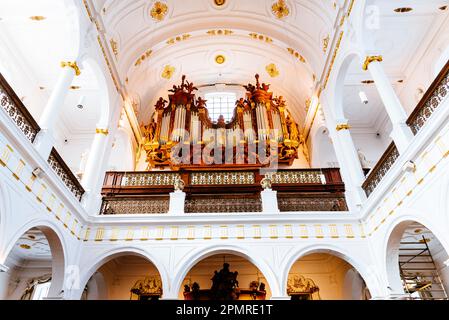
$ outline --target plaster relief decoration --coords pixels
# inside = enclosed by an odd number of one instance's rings
[[[266,69],[267,73],[273,78],[278,77],[280,74],[280,72],[277,67],[274,63],[272,63],[268,65],[267,64]]]
[[[288,277],[287,288],[287,294],[292,297],[297,296],[302,300],[320,300],[319,287],[315,284],[313,280],[309,278],[305,278],[304,276],[300,275],[296,275]]]
[[[166,65],[163,70],[161,76],[163,78],[167,80],[170,80],[174,74],[176,70],[175,67],[174,67],[170,65]]]
[[[143,61],[144,61],[151,56],[152,52],[152,50],[147,50],[146,52],[139,57],[136,61],[134,65],[136,66],[136,67],[141,65]]]
[[[158,1],[154,3],[154,4],[150,11],[150,15],[155,21],[160,22],[164,20],[166,16],[168,11],[168,7],[165,3]]]
[[[278,0],[277,2],[273,3],[272,8],[272,12],[275,16],[278,19],[282,19],[290,15],[290,10],[288,6],[285,1],[286,0]]]
[[[138,296],[138,300],[147,300],[153,298],[160,298],[163,292],[162,289],[162,284],[161,280],[157,277],[148,277],[143,280],[138,280],[132,288],[131,293]]]

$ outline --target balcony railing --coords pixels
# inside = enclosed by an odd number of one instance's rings
[[[30,142],[33,142],[37,134],[40,130],[38,125],[21,101],[2,75],[0,73],[0,105],[2,109],[6,112],[11,119],[16,125],[23,133],[27,137]]]
[[[51,167],[55,172],[61,179],[62,181],[80,202],[85,191],[78,180],[64,161],[57,151],[53,148],[49,157],[48,162]]]
[[[115,198],[104,198],[103,201],[100,214],[103,215],[113,215],[136,214],[163,214],[168,213],[169,209],[169,196],[162,197],[154,196],[152,197],[145,197],[123,198],[119,197]]]
[[[449,94],[449,60],[435,80],[431,85],[407,121],[407,123],[411,128],[415,135],[420,131],[434,112],[443,102],[447,98]]]
[[[174,182],[181,178],[185,185],[184,191],[186,194],[185,213],[227,213],[250,212],[262,212],[262,205],[260,193],[262,188],[260,183],[264,176],[260,172],[260,168],[245,168],[235,169],[228,168],[216,168],[206,169],[185,168],[175,172],[110,172],[106,173],[103,189],[104,202],[101,214],[129,214],[138,213],[142,214],[163,213],[169,212],[165,202],[157,197],[165,196],[174,191]],[[338,169],[303,169],[299,170],[279,170],[272,176],[273,190],[277,191],[284,211],[347,211],[344,195],[344,186]],[[118,203],[112,202],[114,198]],[[153,205],[150,201],[156,201]]]
[[[362,187],[368,197],[370,196],[384,177],[389,171],[399,157],[399,153],[396,146],[393,142],[387,149],[386,151],[378,162],[376,166],[372,169],[364,183]]]

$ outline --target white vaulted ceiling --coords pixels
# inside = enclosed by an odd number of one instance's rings
[[[116,62],[122,82],[126,84],[130,95],[139,97],[140,102],[139,119],[146,120],[159,96],[167,97],[167,90],[180,81],[182,75],[187,75],[188,80],[199,86],[220,83],[245,84],[255,81],[254,76],[257,72],[261,77],[261,81],[272,84],[271,89],[275,95],[284,95],[297,121],[302,121],[306,116],[305,105],[313,93],[314,86],[324,66],[326,57],[322,44],[325,37],[333,38],[333,26],[339,9],[332,0],[320,1],[305,0],[299,1],[284,1],[289,11],[288,15],[280,19],[276,17],[272,10],[272,6],[279,1],[269,0],[257,0],[247,1],[227,0],[223,6],[216,6],[212,0],[119,1],[115,0],[101,1],[92,1],[97,12],[101,13],[101,18],[108,40],[117,43]],[[149,13],[157,1],[167,6],[167,11],[160,22]],[[270,76],[266,69],[272,63],[280,74],[274,77]],[[175,70],[170,79],[161,77],[166,66]],[[227,61],[221,65],[215,62],[215,56],[222,54]]]

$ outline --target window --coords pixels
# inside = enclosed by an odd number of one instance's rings
[[[35,289],[32,300],[42,300],[48,296],[48,294],[51,284],[51,282],[45,282],[47,283],[37,284],[35,285]]]
[[[232,119],[236,101],[237,99],[235,93],[230,93],[218,92],[216,93],[210,93],[205,95],[205,99],[207,100],[207,108],[209,112],[209,115],[212,121],[217,121],[222,114],[226,122],[230,122]]]

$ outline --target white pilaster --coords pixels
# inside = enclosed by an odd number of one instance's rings
[[[413,137],[413,133],[406,123],[407,115],[388,78],[381,64],[380,65],[381,58],[376,56],[376,60],[369,61],[367,57],[366,67],[370,72],[374,81],[389,117],[393,125],[393,129],[391,135],[391,137],[394,141],[398,149],[399,153],[403,153],[409,145]]]
[[[271,214],[275,213],[279,213],[280,211],[278,207],[277,194],[277,192],[272,190],[273,189],[266,189],[261,192],[262,208],[263,213]]]
[[[173,215],[181,215],[185,213],[185,203],[186,193],[183,192],[178,190],[172,193],[170,193],[169,212],[168,214]]]
[[[64,101],[72,83],[75,75],[79,75],[79,70],[75,63],[71,64],[63,63],[63,67],[60,75],[55,87],[45,108],[44,111],[39,120],[39,125],[41,129],[34,143],[37,150],[45,160],[49,157],[52,148],[54,144],[54,139],[53,135],[54,127],[60,111],[63,107]]]

